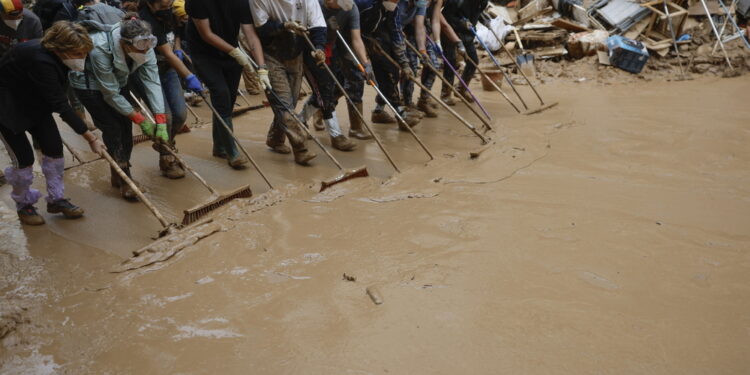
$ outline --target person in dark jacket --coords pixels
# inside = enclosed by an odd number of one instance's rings
[[[65,21],[61,21],[48,30],[43,38],[21,43],[12,48],[0,61],[0,138],[4,143],[14,165],[5,169],[6,180],[13,186],[11,197],[15,201],[21,222],[30,225],[41,225],[45,220],[38,214],[34,205],[42,195],[38,190],[32,189],[34,153],[26,133],[32,134],[38,140],[43,156],[41,164],[47,187],[47,212],[52,213],[63,213],[68,219],[83,216],[83,210],[70,202],[64,195],[63,173],[64,169],[63,144],[52,113],[56,113],[78,134],[85,138],[93,152],[100,154],[105,148],[101,140],[88,130],[85,123],[75,114],[66,97],[67,76],[70,70],[83,70],[85,59],[93,45],[87,31],[81,26]]]
[[[0,18],[3,22],[0,25],[0,58],[13,46],[19,43],[34,39],[41,38],[43,32],[41,22],[37,16],[32,12],[24,7],[20,0],[2,0],[0,3]]]
[[[445,55],[450,64],[456,67],[456,56],[457,52],[477,63],[479,62],[474,42],[474,35],[469,27],[475,27],[480,18],[481,14],[488,5],[488,0],[444,0],[443,14],[448,23],[459,37],[460,41],[455,43],[450,41],[448,34],[444,33],[442,38]],[[467,86],[473,77],[476,69],[474,64],[467,64],[461,76]],[[443,76],[452,84],[454,77],[452,69],[444,69]],[[458,85],[458,90],[469,102],[474,101],[462,85]],[[449,98],[451,90],[447,87],[442,87],[442,97]]]

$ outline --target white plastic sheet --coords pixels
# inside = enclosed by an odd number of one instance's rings
[[[476,27],[478,37],[483,41],[492,52],[502,49],[499,41],[495,37],[490,30],[480,23],[478,23]],[[513,30],[513,26],[504,23],[501,17],[491,19],[490,26],[501,40],[504,40],[505,36]]]

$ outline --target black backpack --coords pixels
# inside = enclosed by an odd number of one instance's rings
[[[53,23],[57,21],[64,20],[74,21],[78,18],[78,13],[75,7],[70,0],[38,0],[31,10],[39,17],[43,29],[45,30],[52,26]]]

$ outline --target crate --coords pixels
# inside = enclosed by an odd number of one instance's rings
[[[609,36],[607,43],[609,53],[610,63],[614,66],[632,73],[640,73],[648,60],[649,56],[647,49],[641,42],[626,38],[619,35]]]

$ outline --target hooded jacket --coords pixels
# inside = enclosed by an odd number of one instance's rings
[[[165,108],[162,90],[158,72],[156,56],[153,49],[149,49],[146,54],[146,62],[141,65],[136,65],[131,60],[131,66],[128,65],[127,56],[120,44],[120,24],[112,25],[104,25],[87,20],[94,48],[90,53],[87,59],[84,72],[71,72],[70,77],[71,86],[76,89],[100,91],[107,103],[121,114],[127,116],[133,112],[133,108],[129,101],[121,94],[121,89],[128,87],[128,81],[131,77],[140,81],[149,104],[153,113],[165,113]]]

